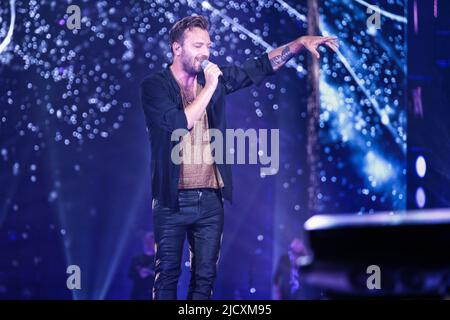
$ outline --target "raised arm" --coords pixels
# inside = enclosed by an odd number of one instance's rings
[[[333,36],[329,36],[325,37],[321,36],[302,36],[289,43],[279,47],[269,52],[268,54],[273,70],[276,71],[280,68],[295,55],[299,53],[304,47],[310,52],[317,58],[321,58],[317,50],[318,46],[323,44],[326,45],[334,51],[336,51],[339,46],[337,41],[337,37]]]

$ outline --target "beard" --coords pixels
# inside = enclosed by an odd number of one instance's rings
[[[195,75],[201,72],[202,70],[200,63],[200,61],[194,58],[191,59],[189,56],[184,56],[182,59],[182,65],[185,72],[189,74]]]

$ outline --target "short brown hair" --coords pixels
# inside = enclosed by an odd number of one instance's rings
[[[187,16],[176,22],[171,29],[169,33],[170,43],[171,50],[172,50],[172,46],[174,42],[183,43],[184,39],[183,40],[185,30],[189,30],[195,27],[201,28],[202,29],[208,31],[208,22],[206,18],[202,16]]]

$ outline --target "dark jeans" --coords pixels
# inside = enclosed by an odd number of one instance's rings
[[[181,272],[181,261],[184,242],[186,234],[189,242],[191,275],[187,300],[202,300],[209,299],[212,294],[213,284],[216,277],[216,271],[222,238],[224,218],[223,202],[220,190],[202,188],[200,189],[185,189],[179,190],[179,199],[180,211],[176,212],[169,208],[161,207],[156,199],[153,202],[153,211],[154,231],[156,247],[155,260],[155,281],[153,289],[153,296],[155,300],[176,300],[178,280]]]

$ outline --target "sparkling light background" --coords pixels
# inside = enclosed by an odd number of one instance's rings
[[[325,57],[321,66],[321,90],[320,137],[323,161],[319,163],[320,171],[321,191],[318,195],[323,212],[351,212],[357,210],[361,213],[371,213],[382,210],[406,210],[406,152],[407,148],[406,85],[407,77],[406,44],[406,1],[379,1],[381,29],[367,28],[367,1],[324,1],[321,10],[321,27],[323,34],[338,34],[341,41],[341,46],[337,55]]]
[[[178,18],[195,13],[208,16],[213,47],[211,60],[221,63],[238,63],[306,34],[307,22],[307,2],[259,1],[10,1],[0,3],[0,252],[0,297],[103,298],[127,298],[130,285],[127,275],[130,258],[140,250],[140,237],[151,228],[149,150],[144,118],[139,99],[139,82],[148,74],[165,66],[170,60],[167,31]],[[321,6],[322,32],[340,36],[340,55],[322,52],[321,149],[319,197],[322,212],[354,212],[369,213],[379,209],[404,207],[406,126],[404,96],[405,23],[382,17],[382,29],[376,32],[365,30],[366,8],[360,1],[323,1]],[[293,236],[301,234],[301,225],[308,216],[306,193],[308,184],[306,158],[306,63],[308,55],[303,52],[259,87],[253,87],[229,96],[227,103],[229,127],[233,128],[280,129],[280,172],[275,176],[261,177],[258,165],[235,166],[232,173],[235,182],[234,203],[226,206],[226,225],[216,290],[216,298],[270,298],[273,266]],[[71,292],[65,288],[65,267],[70,264],[79,264],[83,273],[83,290]],[[74,3],[81,8],[81,30],[70,30],[65,26],[67,6]],[[404,1],[381,1],[379,6],[404,17]],[[188,265],[184,263],[179,295],[186,290]],[[365,94],[343,62],[348,62],[359,79],[364,79]]]

